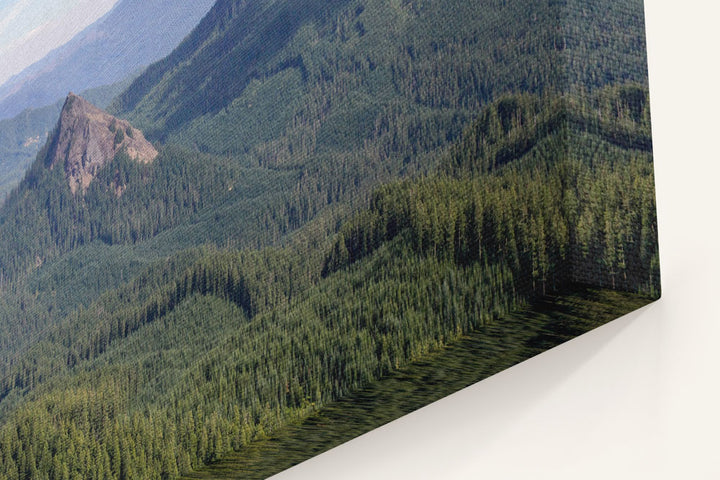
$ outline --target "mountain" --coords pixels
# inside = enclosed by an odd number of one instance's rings
[[[11,79],[0,87],[0,119],[11,118],[27,108],[43,107],[63,98],[68,91],[80,91],[118,82],[137,70],[169,53],[197,23],[212,5],[212,1],[183,2],[178,0],[121,0],[113,9],[70,41]]]
[[[453,112],[467,116],[506,91],[567,91],[575,85],[593,89],[612,82],[645,82],[642,72],[646,70],[644,35],[636,34],[643,25],[643,11],[637,3],[560,1],[522,3],[511,1],[450,1],[442,6],[435,2],[398,2],[334,0],[328,2],[255,1],[219,0],[193,32],[167,57],[149,67],[117,100],[110,111],[129,118],[152,138],[178,142],[215,153],[252,153],[263,141],[277,137],[303,138],[302,143],[322,146],[347,141],[354,145],[372,137],[372,124],[393,116],[391,123],[406,117],[429,115]],[[628,39],[604,32],[627,30]]]
[[[56,124],[64,103],[65,99],[61,99],[54,104],[44,107],[27,109],[11,119],[0,120],[0,200],[4,200],[5,196],[19,183]],[[134,76],[130,77],[114,84],[84,91],[79,94],[101,108],[106,108],[113,99],[127,87]]]
[[[660,294],[642,1],[582,0],[435,0],[413,1],[355,0],[220,0],[169,56],[147,68],[108,108],[114,120],[73,96],[65,103],[66,114],[0,212],[0,478],[176,478],[244,447],[409,364],[515,309],[578,282],[633,292],[644,303]],[[126,141],[140,136],[139,128],[158,151],[153,161],[136,161]],[[104,151],[87,171],[78,169],[93,151]],[[568,317],[556,328],[577,332]],[[515,349],[513,335],[507,335],[506,349]]]
[[[128,83],[147,65],[169,53],[196,24],[212,5],[211,0],[195,2],[122,0],[107,14],[66,44],[53,51],[43,59],[0,86],[0,201],[19,182],[56,122],[67,91],[80,92],[102,108],[106,107],[114,97],[126,88]]]
[[[84,193],[99,171],[121,151],[137,162],[149,163],[157,157],[158,152],[144,137],[141,131],[134,128],[126,121],[118,119],[98,109],[82,98],[70,92],[65,102],[55,131],[49,139],[49,148],[45,162],[51,168],[63,168],[71,191],[74,195],[78,191]],[[122,186],[118,185],[118,193]]]
[[[311,415],[317,408],[453,341],[461,334],[489,324],[533,298],[560,287],[574,274],[604,285],[626,282],[625,287],[657,297],[657,253],[651,154],[643,143],[628,145],[625,139],[648,132],[647,106],[625,98],[646,98],[615,89],[600,91],[577,110],[589,112],[571,123],[563,119],[563,100],[512,95],[489,105],[442,158],[436,171],[424,178],[392,182],[375,190],[369,206],[342,220],[339,233],[333,233],[337,220],[311,223],[284,247],[261,249],[199,249],[163,258],[129,282],[106,291],[39,332],[38,338],[5,368],[1,377],[0,442],[21,461],[2,465],[17,472],[48,463],[51,453],[66,448],[103,452],[85,468],[72,454],[57,461],[73,470],[107,472],[111,478],[140,477],[170,477],[213,463],[225,452],[265,438],[277,427]],[[25,295],[13,300],[28,303],[15,311],[38,322],[38,312],[61,308],[62,281],[76,282],[72,264],[92,271],[102,248],[76,250],[85,256],[38,268],[43,282],[31,282],[36,301]],[[639,206],[635,217],[623,215],[627,203]],[[115,251],[125,261],[133,257],[132,248]],[[566,267],[572,257],[580,259],[576,273]],[[568,183],[568,197],[556,194],[562,182]],[[574,328],[563,315],[562,331]],[[78,424],[77,410],[89,412]],[[515,347],[509,337],[503,349]],[[562,139],[572,139],[570,152]]]

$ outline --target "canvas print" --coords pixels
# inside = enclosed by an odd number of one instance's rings
[[[643,0],[124,0],[0,1],[0,405],[0,479],[155,479],[224,478],[263,479],[658,299],[660,288]]]

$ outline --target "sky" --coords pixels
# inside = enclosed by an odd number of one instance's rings
[[[75,35],[109,11],[120,0],[0,0],[0,86],[11,77],[42,58],[52,50],[72,39]]]

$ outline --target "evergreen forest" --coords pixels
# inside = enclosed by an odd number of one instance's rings
[[[86,191],[71,192],[63,168],[51,168],[51,141],[44,147],[0,208],[0,479],[175,479],[237,453],[410,366],[522,310],[580,285],[625,292],[634,308],[660,296],[650,114],[642,1],[578,0],[220,0],[171,55],[149,67],[109,103],[109,112],[139,127],[160,153],[152,163],[139,163],[123,150],[99,170]]]

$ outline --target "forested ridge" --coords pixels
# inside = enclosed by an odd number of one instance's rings
[[[154,162],[142,165],[122,152],[100,170],[85,193],[71,194],[61,168],[49,169],[46,147],[0,211],[0,478],[176,478],[312,412],[543,295],[578,282],[659,296],[659,284],[649,107],[645,68],[641,1],[619,7],[609,2],[487,2],[306,2],[221,0],[172,55],[152,66],[116,99],[112,110],[145,130],[161,152]],[[585,30],[562,31],[561,15],[575,15]],[[281,22],[301,7],[309,7],[280,35]],[[607,15],[595,23],[590,14],[604,7]],[[273,44],[262,56],[252,49]],[[606,33],[622,26],[622,36]]]
[[[637,105],[614,102],[600,104],[611,110],[594,110],[596,119],[613,113],[618,120],[611,131],[580,129],[570,121],[518,150],[521,156],[479,172],[476,145],[484,145],[490,160],[510,142],[536,133],[533,127],[552,115],[539,105],[559,105],[525,95],[498,100],[472,125],[439,164],[437,172],[420,179],[387,184],[373,194],[369,208],[344,224],[324,250],[306,248],[318,231],[308,231],[288,247],[242,252],[214,250],[184,256],[71,314],[20,361],[4,372],[2,389],[5,405],[18,401],[17,392],[27,392],[22,404],[6,414],[6,426],[47,421],[16,437],[17,428],[4,429],[7,451],[23,451],[48,444],[49,452],[35,451],[36,460],[58,449],[59,442],[79,443],[94,466],[90,472],[83,461],[56,460],[94,479],[92,470],[120,477],[171,475],[204,463],[361,386],[541,294],[571,280],[566,269],[577,256],[596,283],[617,283],[656,296],[657,251],[649,229],[655,224],[651,160],[647,150],[617,147],[609,139],[631,134],[616,127]],[[88,413],[88,423],[56,424],[50,418],[66,418],[75,408]],[[618,214],[629,203],[638,206],[639,223]],[[645,114],[624,122],[626,128],[646,129]],[[597,93],[612,101],[622,98],[622,93],[638,86]],[[575,195],[561,196],[562,182],[575,183]],[[202,345],[185,348],[187,340],[203,337]],[[573,147],[566,152],[565,134],[574,137]],[[19,471],[32,468],[26,459]],[[104,442],[103,438],[117,439],[117,445]],[[501,111],[510,119],[504,127]]]
[[[408,230],[415,250],[450,259],[461,265],[478,261],[502,263],[511,267],[518,277],[529,271],[534,291],[539,283],[543,293],[549,285],[554,290],[571,281],[653,293],[659,282],[656,243],[654,195],[648,99],[643,87],[633,85],[603,89],[589,103],[563,98],[544,100],[528,95],[506,97],[489,106],[441,162],[439,176],[390,184],[376,191],[371,199],[370,209],[344,225],[323,270],[328,273],[364,257],[384,242]]]
[[[529,88],[523,82],[532,75],[538,92],[560,91],[586,78],[566,78],[562,66],[571,63],[573,72],[588,72],[592,79],[581,88],[593,89],[618,79],[646,82],[642,6],[639,1],[620,6],[612,2],[540,2],[536,5],[514,2],[339,2],[312,9],[292,37],[270,58],[263,57],[253,64],[253,79],[228,107],[193,118],[193,109],[177,109],[188,117],[178,129],[156,126],[152,118],[164,119],[160,111],[179,108],[175,92],[189,89],[206,96],[207,105],[222,103],[207,83],[235,82],[235,73],[218,76],[216,65],[245,72],[242,40],[246,35],[264,43],[276,41],[273,28],[292,4],[285,2],[219,2],[173,54],[146,70],[116,102],[115,111],[126,115],[151,138],[167,138],[158,161],[148,168],[125,162],[105,170],[86,196],[74,199],[42,165],[43,153],[0,212],[0,287],[8,293],[0,298],[0,307],[12,321],[0,326],[0,343],[8,354],[54,318],[51,310],[78,307],[106,289],[114,287],[176,251],[209,243],[222,247],[261,247],[279,242],[312,219],[333,217],[367,202],[374,185],[430,171],[444,149],[453,142],[486,101],[507,91]],[[552,28],[570,11],[584,29],[566,35],[573,40],[565,45]],[[305,75],[285,61],[301,53],[319,64]],[[259,21],[251,24],[244,16],[249,7]],[[607,13],[598,22],[592,13],[603,9]],[[118,185],[127,189],[119,199],[114,190]],[[493,81],[498,85],[488,91],[481,83]],[[62,270],[74,270],[74,283]],[[402,61],[404,68],[390,65]]]

